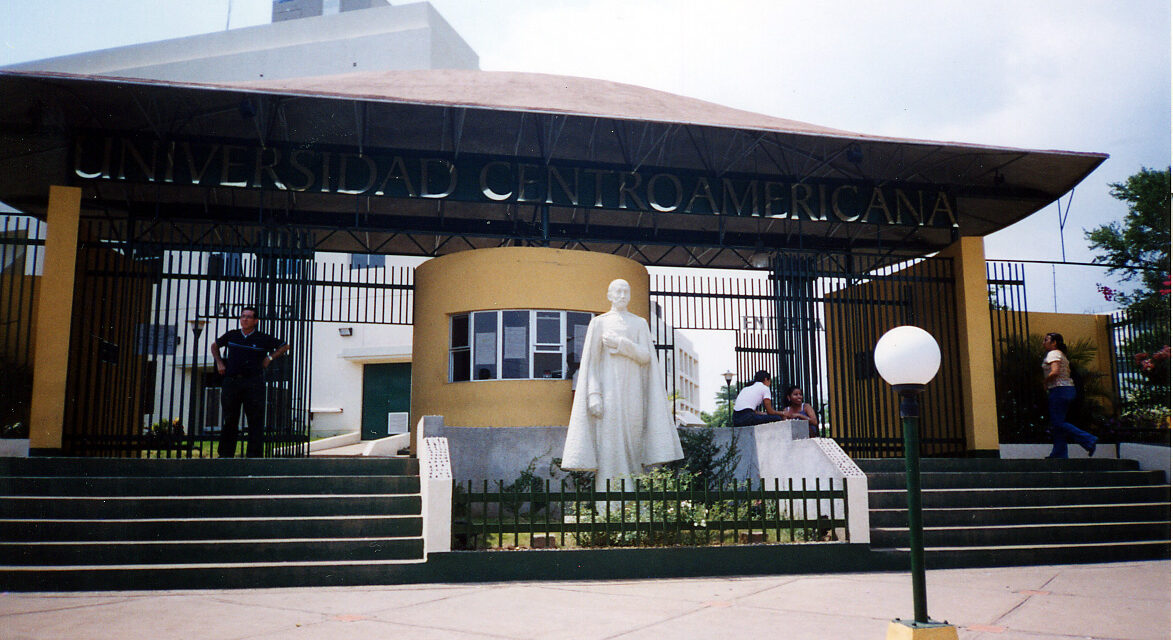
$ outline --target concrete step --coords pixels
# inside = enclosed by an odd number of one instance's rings
[[[424,548],[418,461],[405,458],[373,458],[318,457],[293,459],[163,459],[37,458],[0,460],[0,581],[11,589],[136,588],[191,588],[225,586],[227,580],[237,580],[241,586],[283,586],[321,584],[362,584],[377,582],[378,570],[423,562]]]
[[[1164,473],[1158,470],[1144,471],[1139,470],[1129,471],[1116,470],[1102,471],[1083,470],[1073,471],[1047,471],[963,472],[930,472],[921,474],[921,485],[923,489],[950,488],[1044,487],[1117,486],[1127,486],[1160,484],[1164,482]],[[869,489],[906,489],[907,479],[905,471],[895,472],[872,472],[867,474]]]
[[[164,459],[31,457],[27,458],[0,458],[0,476],[125,476],[148,477],[184,476],[232,476],[249,477],[283,475],[419,475],[418,459],[402,457],[339,457],[315,456],[306,458],[226,459]]]
[[[288,538],[280,539],[140,541],[92,542],[58,541],[48,542],[0,542],[0,555],[9,563],[19,565],[80,565],[167,564],[179,561],[187,564],[216,563],[385,560],[419,558],[423,556],[423,539],[417,538]]]
[[[306,538],[409,537],[422,535],[422,518],[417,515],[352,515],[348,516],[308,516],[286,517],[120,519],[0,519],[0,540],[12,542],[23,541],[92,541],[177,540]]]
[[[924,526],[923,541],[926,548],[937,549],[951,547],[977,547],[1079,543],[1096,543],[1142,541],[1162,539],[1169,536],[1169,521],[1160,522],[1094,522],[1047,524],[942,527],[936,526]],[[907,526],[871,528],[871,544],[876,547],[907,547],[909,543],[908,530]]]
[[[926,566],[933,568],[1150,559],[1169,557],[1170,488],[1160,471],[1140,471],[1137,461],[1105,458],[1054,460],[1008,460],[969,458],[928,458],[921,461],[921,478]],[[908,545],[906,475],[904,459],[874,459],[856,461],[868,476],[872,549],[886,553],[906,554]]]
[[[922,503],[925,508],[949,507],[954,508],[965,507],[1042,506],[1086,504],[1109,504],[1133,502],[1157,502],[1168,501],[1170,494],[1170,485],[1152,485],[1146,486],[1049,487],[1045,488],[988,488],[922,489]],[[889,509],[907,506],[907,495],[904,489],[882,489],[869,492],[869,508]]]
[[[1030,471],[1106,471],[1114,470],[1125,471],[1139,469],[1138,462],[1130,459],[1073,457],[1068,459],[1011,459],[989,458],[942,458],[930,457],[920,459],[920,469],[922,473],[935,472],[955,472],[962,473],[985,472]],[[905,460],[901,458],[865,458],[853,460],[864,473],[892,472],[903,473],[905,469]]]
[[[21,565],[0,566],[0,584],[13,591],[89,591],[167,589],[246,589],[306,586],[346,586],[418,581],[425,560],[421,559],[304,562],[263,562],[194,564],[174,563],[162,565],[92,565],[51,566]]]
[[[1065,505],[997,507],[943,508],[923,509],[922,520],[926,526],[963,526],[1008,525],[1044,523],[1112,522],[1133,521],[1170,521],[1170,503],[1166,502],[1089,505]],[[875,527],[896,527],[907,526],[908,516],[906,508],[870,509],[870,526]]]
[[[1129,542],[998,546],[978,547],[946,547],[925,549],[925,568],[930,569],[969,567],[1064,564],[1092,563],[1166,559],[1170,558],[1170,541],[1167,535],[1164,539]],[[899,562],[907,564],[908,548],[873,548],[875,552],[894,555],[900,558]]]
[[[405,493],[419,493],[419,480],[417,476],[395,475],[365,475],[269,475],[252,477],[228,476],[166,476],[145,478],[132,476],[88,476],[84,478],[60,476],[0,476],[0,494],[16,496],[46,496],[61,495],[84,496],[197,496],[242,494],[257,495],[376,494]]]
[[[350,494],[346,495],[245,495],[158,497],[0,496],[0,513],[10,518],[128,519],[133,518],[182,518],[194,514],[214,518],[366,515],[420,515],[421,499],[419,495],[385,494]]]

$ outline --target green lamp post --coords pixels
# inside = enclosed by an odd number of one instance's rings
[[[890,624],[887,638],[957,638],[956,630],[946,623],[938,623],[930,620],[927,611],[918,429],[919,407],[918,396],[939,370],[941,355],[937,342],[928,332],[914,326],[899,326],[885,333],[876,344],[874,355],[875,366],[881,376],[900,396],[900,413],[903,429],[907,484],[910,560],[914,606],[914,621],[909,622],[897,619]]]

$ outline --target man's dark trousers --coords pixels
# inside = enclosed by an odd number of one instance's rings
[[[247,419],[248,427],[246,454],[250,458],[263,456],[264,444],[265,385],[263,374],[250,376],[236,376],[224,378],[221,399],[223,419],[218,451],[219,457],[232,457],[235,452],[238,439],[240,415],[242,406]]]

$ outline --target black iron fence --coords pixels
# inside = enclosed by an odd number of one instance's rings
[[[257,306],[261,320],[260,329],[289,343],[291,350],[266,370],[265,456],[300,456],[308,454],[312,362],[315,328],[336,331],[335,324],[411,324],[412,269],[377,265],[371,257],[314,253],[310,233],[271,227],[237,228],[233,237],[193,236],[152,222],[83,220],[80,232],[63,446],[72,455],[195,457],[214,456],[222,420],[220,402],[221,380],[208,349],[218,336],[236,327],[243,306]]]
[[[455,483],[453,506],[453,549],[651,546],[690,546],[758,543],[847,541],[847,483],[830,478],[744,481],[699,486],[687,480],[668,478],[643,480],[607,482],[601,490],[563,479],[553,488],[549,480],[524,486],[490,481]]]
[[[33,357],[33,325],[45,238],[45,224],[31,217],[11,215],[0,217],[0,428],[3,432],[0,436],[27,437],[29,410],[32,395]]]
[[[965,450],[957,309],[952,261],[946,257],[900,261],[888,256],[870,254],[790,251],[767,259],[770,269],[728,277],[653,275],[651,295],[656,317],[653,335],[659,348],[672,352],[676,328],[735,332],[736,384],[739,390],[759,368],[772,373],[776,397],[791,383],[802,388],[807,402],[814,406],[825,429],[850,455],[868,457],[900,456],[904,452],[895,396],[874,369],[872,354],[876,342],[888,329],[909,323],[929,331],[942,347],[942,369],[924,396],[921,443],[924,455],[947,455]],[[680,374],[671,362],[665,363],[671,392]],[[774,397],[774,406],[783,406],[784,398]]]
[[[1108,324],[1111,349],[1111,377],[1119,408],[1118,415],[1107,426],[1119,440],[1125,438],[1135,441],[1154,441],[1168,443],[1170,438],[1169,422],[1170,408],[1170,318],[1167,311],[1135,311],[1124,310],[1111,314]]]
[[[989,261],[986,266],[994,364],[995,401],[998,417],[999,441],[1007,443],[1041,441],[1046,438],[1048,420],[1045,396],[1040,383],[1041,343],[1031,338],[1026,295],[1026,279],[1024,265],[1018,263]]]
[[[1078,405],[1068,413],[1069,420],[1107,441],[1169,442],[1169,315],[1167,311],[1145,312],[1121,310],[1105,315],[1075,314],[1064,320],[1063,315],[1043,313],[1035,319],[1048,325],[1032,327],[1027,301],[1027,268],[1022,262],[987,261],[987,274],[1000,442],[1049,442],[1049,420],[1045,392],[1041,384],[1042,333],[1053,329],[1051,325],[1083,316],[1082,326],[1090,328],[1080,335],[1064,332],[1078,393]],[[1096,265],[1077,265],[1086,269]]]

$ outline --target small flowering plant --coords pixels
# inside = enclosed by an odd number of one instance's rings
[[[1170,385],[1170,346],[1166,345],[1161,349],[1152,353],[1141,352],[1134,355],[1134,360],[1142,375],[1153,384],[1162,385]]]
[[[175,418],[171,420],[164,420],[158,421],[149,426],[144,428],[143,432],[145,436],[156,438],[182,437],[185,433],[184,426],[179,418]]]

